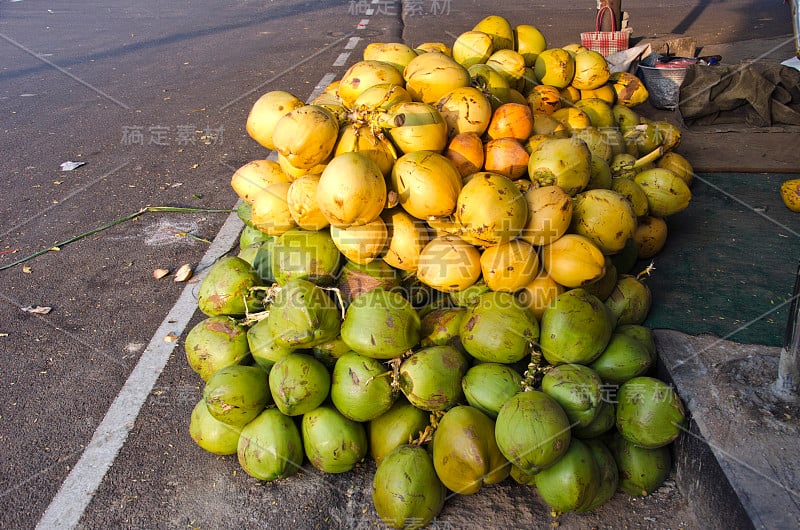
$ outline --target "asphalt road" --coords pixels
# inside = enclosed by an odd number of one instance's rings
[[[539,26],[554,46],[576,41],[593,23],[593,2],[548,0],[528,3],[463,1],[441,2],[374,2],[371,16],[358,3],[341,1],[71,1],[0,1],[0,129],[3,145],[0,165],[0,266],[150,206],[175,206],[225,210],[236,202],[228,181],[235,168],[268,154],[243,131],[246,115],[259,94],[281,88],[306,99],[326,72],[340,76],[369,42],[402,40],[410,44],[436,40],[449,43],[483,16],[494,13]],[[147,213],[0,273],[0,528],[35,527],[74,466],[185,286],[168,278],[154,281],[151,270],[198,263],[228,217],[227,213]],[[180,339],[160,378],[155,382],[126,442],[79,521],[85,528],[255,527],[353,527],[373,520],[364,476],[323,478],[308,470],[305,485],[280,484],[275,492],[235,471],[235,459],[212,457],[193,446],[187,432],[189,413],[200,395],[199,379],[187,368]],[[706,44],[791,34],[788,8],[779,0],[703,1],[676,0],[656,3],[626,2],[636,36],[649,37],[672,33],[693,35]],[[20,308],[39,305],[53,308],[46,316],[25,312]],[[507,503],[528,503],[523,493],[513,489]],[[72,172],[60,171],[61,162],[86,162]],[[504,524],[517,524],[513,515]]]

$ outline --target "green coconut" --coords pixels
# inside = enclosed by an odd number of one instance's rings
[[[331,391],[331,400],[338,410],[346,417],[354,421],[363,422],[371,420],[381,415],[390,409],[398,395],[392,388],[391,371],[377,359],[361,355],[354,352],[350,352],[345,354],[338,359],[332,372]]]
[[[275,363],[269,374],[269,388],[278,409],[283,413],[289,416],[295,416],[304,414],[320,406],[328,398],[330,387],[330,374],[323,364],[311,355],[298,353],[291,353]]]
[[[378,288],[364,293],[356,297],[348,307],[341,328],[341,339],[355,352],[378,359],[389,359],[397,357],[409,350],[419,342],[420,318],[410,303],[399,293]]]
[[[533,390],[519,393],[510,398],[499,411],[496,421],[495,436],[499,448],[509,462],[529,473],[536,473],[554,464],[565,454],[570,445],[571,435],[569,419],[559,404],[545,393]]]
[[[239,364],[248,357],[249,349],[247,338],[247,329],[236,320],[224,315],[218,315],[201,321],[190,330],[185,339],[184,348],[189,366],[205,381],[218,370],[228,366]]]
[[[241,427],[253,420],[272,401],[267,383],[267,374],[258,366],[233,365],[219,370],[212,375],[206,383],[203,392],[203,397],[210,414],[219,421],[232,425]]]
[[[603,396],[602,392],[603,382],[598,374],[590,368],[582,365],[574,364],[563,364],[551,368],[544,376],[541,383],[541,390],[549,396],[557,401],[564,410],[573,427],[585,427],[592,422],[600,410]]]
[[[520,302],[513,294],[504,292],[488,292],[478,296],[475,304],[468,307],[460,323],[459,335],[463,346],[472,357],[485,362],[514,363],[529,355],[533,346],[539,339],[539,325],[533,313]]]
[[[210,414],[204,400],[202,399],[195,405],[190,418],[189,431],[191,437],[199,447],[211,453],[219,455],[230,455],[237,453],[238,441],[242,428],[219,421]]]
[[[541,320],[540,344],[545,359],[552,364],[572,363],[587,364],[595,359],[602,353],[611,337],[614,325],[612,314],[601,301],[581,288],[575,288],[559,295],[551,305],[545,310]]]
[[[276,408],[270,408],[265,410],[256,418],[243,428],[238,443],[237,454],[239,463],[247,474],[259,480],[270,481],[287,477],[298,472],[304,460],[303,447],[299,429],[291,418],[283,414]]]
[[[372,500],[377,513],[385,525],[391,528],[407,530],[424,528],[439,514],[444,505],[446,490],[437,476],[431,457],[425,448],[415,445],[403,445],[395,449],[385,457],[377,468],[372,482]]]
[[[632,496],[647,496],[659,488],[666,478],[671,467],[671,454],[668,446],[651,449],[638,446],[617,433],[610,440],[608,446],[612,453],[617,464],[619,475],[619,489]]]
[[[640,340],[625,334],[614,332],[606,348],[600,356],[589,365],[606,383],[621,384],[632,378],[646,374],[656,359]]]
[[[370,421],[368,427],[370,453],[374,461],[379,465],[385,456],[399,446],[407,444],[411,439],[418,438],[430,424],[430,413],[417,408],[410,404],[404,396],[400,396],[388,411]]]
[[[198,293],[198,306],[201,311],[208,316],[224,315],[237,316],[242,316],[248,311],[255,311],[261,304],[251,292],[251,288],[260,284],[261,280],[251,265],[244,260],[236,256],[225,256],[215,262],[201,282]]]
[[[499,449],[494,436],[495,424],[494,420],[473,407],[461,405],[451,409],[439,420],[433,443],[433,461],[438,477],[449,490],[459,494],[471,494],[476,492],[484,485],[497,483],[505,479],[509,473],[509,464]]]
[[[284,285],[293,279],[304,279],[320,285],[329,285],[333,283],[341,265],[342,257],[333,241],[329,230],[312,231],[296,228],[288,231],[276,238],[270,252],[270,265],[277,283]]]
[[[303,415],[301,423],[301,430],[305,453],[312,465],[321,471],[328,473],[341,473],[349,471],[366,456],[368,447],[366,433],[363,425],[344,416],[335,407],[323,405]]]
[[[517,393],[521,391],[522,376],[510,366],[498,363],[485,362],[475,365],[468,369],[462,380],[462,387],[466,399],[469,404],[493,419],[497,417],[498,412],[506,402]]]
[[[600,488],[600,470],[591,450],[585,443],[578,439],[572,439],[568,450],[560,459],[551,466],[537,473],[534,478],[535,485],[542,499],[552,508],[560,512],[585,511],[594,500]]]
[[[662,381],[651,377],[635,377],[626,382],[619,388],[617,410],[617,429],[624,438],[641,447],[652,449],[666,446],[677,438],[684,428],[686,417],[684,406],[673,387]]]
[[[418,408],[429,411],[446,410],[457,404],[463,397],[461,380],[468,367],[467,359],[453,347],[444,345],[428,347],[418,351],[408,358],[400,365],[399,374],[399,383],[400,389],[409,401]]]
[[[330,341],[339,335],[341,323],[340,311],[331,297],[322,289],[309,281],[301,279],[293,279],[281,287],[270,306],[269,315],[266,320],[266,325],[272,336],[278,344],[294,349],[307,348]]]

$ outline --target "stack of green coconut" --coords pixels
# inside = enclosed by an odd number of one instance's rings
[[[508,479],[530,486],[557,512],[594,510],[620,490],[630,495],[647,495],[660,486],[670,469],[670,446],[686,423],[683,405],[671,386],[653,377],[657,354],[651,331],[643,325],[652,301],[645,274],[632,274],[638,259],[656,255],[666,239],[665,217],[688,206],[687,161],[669,170],[663,154],[677,144],[675,129],[647,122],[615,105],[613,133],[601,137],[620,139],[623,152],[615,152],[566,113],[560,127],[544,119],[548,131],[513,140],[527,153],[526,170],[508,175],[480,164],[465,175],[452,157],[455,137],[468,133],[455,121],[438,149],[412,149],[389,133],[420,117],[407,101],[402,113],[360,106],[356,113],[331,97],[348,91],[338,82],[317,105],[287,105],[282,133],[269,129],[280,161],[255,161],[235,174],[231,184],[244,200],[238,212],[245,223],[238,255],[219,259],[199,287],[198,306],[207,318],[191,329],[184,342],[188,363],[206,384],[191,417],[190,434],[199,447],[217,455],[237,455],[242,470],[262,481],[288,478],[307,463],[325,473],[345,473],[369,457],[376,462],[372,498],[378,515],[391,528],[424,527],[438,515],[449,491],[466,495]],[[545,84],[546,64],[530,88],[507,89],[504,102],[486,86],[486,73],[465,78],[490,101],[495,114],[513,104],[532,109],[531,124],[547,92],[533,86],[566,89]],[[498,25],[512,32],[506,52],[522,53],[509,24],[499,17],[486,17],[469,34],[471,40],[487,34],[489,51]],[[341,141],[355,130],[386,147],[377,159],[357,140]],[[551,162],[566,145],[567,141],[572,173],[559,173]],[[442,117],[453,94],[447,93],[422,114]],[[314,115],[315,128],[304,143],[299,114]],[[427,53],[445,56],[445,46],[434,43],[413,51],[415,58]],[[337,139],[326,146],[318,140],[332,122]],[[343,185],[352,193],[352,200],[338,196]],[[390,83],[382,92],[390,99],[395,92]],[[270,178],[252,178],[255,167]],[[321,148],[325,156],[301,157]],[[435,171],[422,163],[435,159]]]

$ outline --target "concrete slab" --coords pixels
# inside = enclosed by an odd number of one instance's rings
[[[676,445],[676,479],[679,488],[686,496],[703,528],[800,528],[800,468],[796,456],[800,450],[800,407],[776,401],[770,388],[776,377],[780,348],[738,344],[707,335],[691,336],[669,330],[656,330],[655,335],[664,378],[672,381],[691,415],[691,423]]]

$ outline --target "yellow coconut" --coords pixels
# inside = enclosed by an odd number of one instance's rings
[[[592,126],[572,131],[571,137],[583,140],[586,144],[593,157],[598,157],[606,161],[607,163],[611,161],[613,155],[612,151],[612,147],[607,141],[607,137],[597,127]]]
[[[534,121],[532,131],[533,135],[548,136],[568,136],[569,129],[563,123],[556,119],[550,114],[538,113],[533,113]]]
[[[348,119],[348,115],[349,111],[344,106],[337,94],[324,91],[311,100],[310,104],[323,107],[330,111],[336,118],[339,123],[345,123]]]
[[[450,139],[460,133],[471,132],[481,135],[486,131],[492,118],[492,105],[481,91],[473,87],[459,87],[449,92],[437,102],[436,107],[448,125],[448,135]]]
[[[485,63],[487,59],[491,56],[493,49],[492,37],[482,31],[468,31],[460,34],[454,42],[452,49],[452,58],[466,69],[475,64]]]
[[[577,194],[574,198],[571,231],[589,238],[604,254],[613,254],[622,250],[627,242],[633,235],[637,225],[636,216],[630,202],[620,194],[612,190],[606,189],[593,189]]]
[[[782,199],[787,208],[794,212],[800,212],[800,179],[791,179],[782,183],[780,190]]]
[[[321,174],[317,189],[317,202],[321,211],[331,225],[342,228],[369,223],[378,217],[385,205],[387,196],[385,181],[380,169],[375,162],[361,154],[350,152],[335,156]]]
[[[277,161],[280,167],[287,176],[292,180],[294,180],[306,174],[321,174],[327,164],[327,159],[326,161],[311,168],[298,168],[291,164],[286,157],[279,153],[277,155]]]
[[[503,76],[508,82],[510,86],[515,86],[524,77],[526,70],[525,58],[522,55],[511,49],[495,50],[485,63]]]
[[[509,138],[513,138],[521,142],[527,140],[533,131],[534,119],[531,111],[527,104],[513,103],[506,103],[501,105],[494,111],[486,133],[487,139]]]
[[[388,240],[383,258],[386,263],[397,269],[407,271],[415,271],[418,265],[421,252],[430,239],[425,223],[415,218],[400,208],[395,208],[385,211],[381,214],[388,231]]]
[[[416,46],[415,50],[418,54],[423,53],[434,52],[438,52],[452,57],[453,55],[452,49],[444,43],[440,42],[424,42]]]
[[[690,189],[682,179],[670,170],[662,168],[655,168],[640,172],[634,177],[634,181],[641,186],[648,200],[649,214],[659,217],[666,217],[677,213],[683,210],[688,206],[692,196]]]
[[[571,138],[556,138],[543,141],[531,154],[528,167],[528,173],[531,181],[540,185],[557,185],[570,195],[574,195],[586,187],[589,181],[591,170],[591,154],[585,142],[579,139]]]
[[[588,50],[583,45],[579,43],[574,42],[563,46],[562,48],[570,54],[574,58],[577,53]]]
[[[450,160],[441,154],[430,151],[416,151],[401,156],[394,165],[391,174],[391,188],[396,192],[400,206],[413,216],[419,219],[448,216],[453,212],[462,186],[460,173]]]
[[[581,99],[581,93],[578,89],[571,85],[567,85],[569,86],[564,87],[559,90],[562,101],[562,105],[567,104],[573,104]]]
[[[386,62],[373,60],[365,60],[353,64],[343,75],[337,88],[337,93],[345,106],[349,108],[354,108],[357,97],[363,92],[373,86],[386,83],[398,85],[404,85],[403,75],[391,64]]]
[[[473,27],[473,31],[481,31],[491,36],[494,50],[507,49],[513,49],[514,45],[514,34],[513,29],[507,19],[501,16],[495,15],[490,15],[481,20]]]
[[[520,290],[517,296],[521,303],[533,312],[533,313],[540,322],[546,309],[551,306],[557,297],[561,294],[566,291],[565,287],[557,283],[546,271],[542,270],[540,274]]]
[[[542,247],[542,262],[545,269],[554,281],[568,288],[574,288],[589,284],[601,278],[605,273],[605,258],[601,251],[586,237],[576,234],[566,234],[549,245]]]
[[[573,205],[571,197],[561,188],[557,186],[543,186],[530,188],[525,194],[525,199],[528,205],[529,215],[525,227],[520,236],[524,240],[536,246],[548,245],[564,235],[568,229],[571,221]]]
[[[621,132],[625,133],[627,130],[640,124],[642,119],[635,111],[619,103],[612,105],[612,111],[615,117],[615,120]]]
[[[522,55],[525,60],[526,66],[532,67],[535,63],[535,61],[539,54],[547,48],[546,39],[542,32],[534,26],[523,24],[516,26],[514,30],[516,51]]]
[[[575,70],[575,62],[572,56],[569,52],[561,48],[550,48],[541,52],[536,59],[534,66],[534,72],[540,83],[560,88],[570,85],[574,76]]]
[[[470,76],[467,69],[448,56],[437,52],[430,52],[418,56],[409,62],[404,71],[403,76],[406,82],[405,87],[414,100],[433,105],[448,93],[457,88],[470,86]]]
[[[376,60],[385,62],[391,64],[401,73],[409,62],[418,55],[412,48],[402,43],[394,42],[386,43],[374,42],[366,45],[363,54],[363,60]]]
[[[484,150],[483,143],[480,137],[477,133],[471,132],[458,134],[452,138],[443,154],[452,162],[463,178],[481,170],[484,164]]]
[[[353,125],[342,128],[340,135],[334,150],[334,156],[347,152],[357,152],[373,160],[378,166],[385,177],[389,175],[392,167],[397,157],[396,151],[390,142],[383,135],[377,136],[372,128],[367,126],[361,127]]]
[[[354,107],[357,110],[380,111],[387,112],[395,105],[402,102],[408,102],[412,101],[411,96],[405,88],[399,85],[394,84],[382,83],[369,88],[360,94],[355,100]]]
[[[510,102],[512,98],[512,89],[506,79],[498,72],[486,64],[475,64],[469,67],[468,71],[472,80],[472,85],[478,88],[484,93],[494,109],[505,103]]]
[[[252,204],[256,194],[270,185],[281,182],[291,182],[290,177],[284,173],[277,162],[270,160],[254,160],[242,166],[235,171],[231,178],[231,185],[233,189],[242,200],[248,203]]]
[[[617,97],[613,87],[609,83],[592,90],[580,90],[580,99],[589,99],[596,98],[604,101],[611,105],[615,104],[617,100]]]
[[[322,214],[317,201],[317,189],[320,179],[320,175],[312,175],[310,174],[300,177],[291,183],[287,195],[287,203],[292,217],[299,227],[311,231],[317,231],[327,227],[329,223],[326,217]]]
[[[611,106],[604,100],[597,98],[590,98],[588,99],[582,99],[575,103],[575,107],[586,113],[590,120],[592,126],[600,129],[616,127],[616,121]]]
[[[647,196],[642,187],[631,178],[620,177],[618,178],[612,178],[612,182],[611,189],[624,196],[631,204],[637,217],[646,216],[649,212],[649,205]]]
[[[608,64],[604,56],[597,52],[589,49],[584,49],[577,52],[574,57],[575,65],[574,77],[571,84],[580,90],[593,90],[598,88],[605,84],[609,79],[610,71]]]
[[[472,245],[457,236],[451,235],[444,235],[433,239],[424,247],[419,257],[417,272],[417,278],[424,284],[444,292],[454,292],[461,291],[474,284],[481,275],[480,252]]]
[[[251,217],[254,227],[269,235],[277,236],[297,226],[288,207],[287,197],[290,183],[286,182],[280,182],[269,186],[257,194],[252,204],[252,210]]]
[[[458,197],[455,216],[457,222],[469,236],[480,241],[486,246],[509,241],[517,237],[525,227],[528,215],[528,207],[525,198],[511,180],[499,174],[488,172],[480,172],[470,176],[466,181]]]
[[[536,85],[530,92],[526,98],[531,109],[535,113],[551,114],[561,108],[561,97],[558,89],[548,85]]]
[[[571,130],[575,130],[590,127],[592,124],[591,120],[588,114],[575,106],[567,106],[555,111],[550,116],[560,122],[566,127]]]
[[[613,181],[613,179],[609,165],[604,158],[602,158],[593,154],[590,163],[591,169],[589,182],[584,190],[597,189],[611,189]]]
[[[440,152],[444,150],[447,145],[448,137],[448,128],[447,124],[439,111],[431,105],[415,101],[396,105],[389,111],[390,122],[386,124],[392,126],[386,131],[390,138],[402,153],[408,153],[422,150]]]
[[[646,216],[639,219],[637,227],[633,235],[633,239],[637,249],[637,257],[640,259],[649,259],[653,257],[661,251],[666,243],[668,232],[667,224],[664,219],[652,216]]]
[[[498,173],[514,181],[523,177],[527,174],[527,170],[529,155],[519,140],[512,138],[499,138],[488,141],[484,146],[485,154],[484,168],[486,171]]]
[[[511,241],[490,247],[484,250],[480,260],[483,280],[489,288],[494,291],[517,292],[531,282],[539,272],[539,260],[535,248],[524,240],[516,239]]]
[[[666,153],[655,163],[657,167],[671,170],[685,182],[687,186],[691,186],[694,176],[693,168],[690,162],[683,156],[673,151]]]
[[[305,105],[286,114],[276,123],[273,133],[273,142],[277,151],[286,158],[289,163],[298,168],[309,169],[323,162],[329,158],[337,141],[339,129],[339,122],[330,111],[323,107],[315,105]]]
[[[636,76],[628,72],[615,72],[610,75],[609,81],[616,95],[617,102],[624,107],[632,107],[644,103],[649,97],[649,93],[643,82]]]
[[[358,264],[365,264],[369,263],[381,255],[386,245],[388,238],[388,231],[382,218],[378,217],[372,221],[362,225],[352,226],[345,228],[330,227],[331,237],[338,250],[349,260]]]
[[[246,129],[249,135],[260,144],[269,149],[275,148],[272,138],[275,125],[284,115],[293,110],[306,105],[301,99],[286,91],[270,91],[261,96],[254,104],[248,116],[246,123]]]

